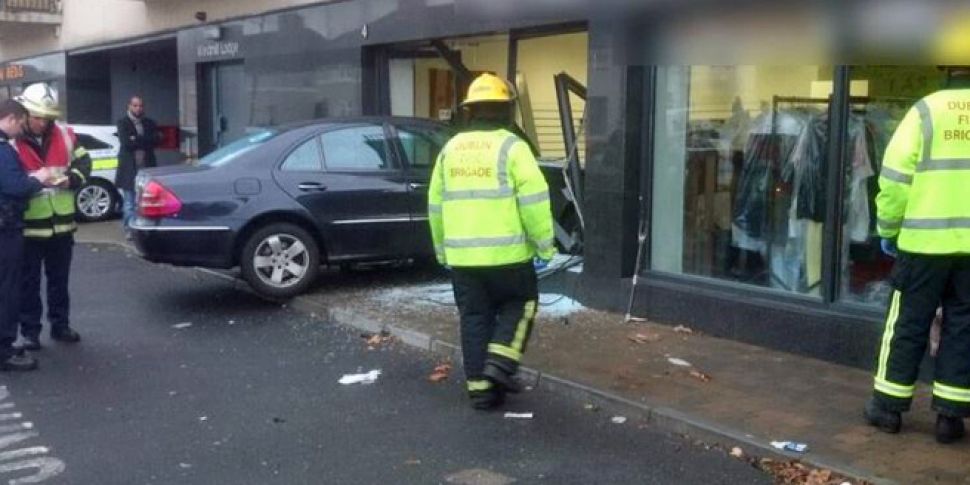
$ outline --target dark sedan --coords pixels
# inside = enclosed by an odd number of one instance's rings
[[[133,241],[146,260],[177,265],[228,268],[239,266],[244,277],[258,293],[272,298],[287,298],[302,292],[316,277],[321,264],[434,257],[427,221],[426,196],[428,179],[436,156],[451,134],[447,126],[425,120],[406,118],[361,118],[330,120],[258,130],[202,158],[198,164],[149,169],[138,177],[138,216],[132,223]]]

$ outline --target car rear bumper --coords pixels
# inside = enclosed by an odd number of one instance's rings
[[[139,254],[148,261],[183,266],[198,266],[216,268],[229,268],[234,266],[233,250],[234,232],[229,226],[194,225],[185,223],[171,223],[167,221],[152,221],[139,218],[132,222],[131,228],[132,240]]]

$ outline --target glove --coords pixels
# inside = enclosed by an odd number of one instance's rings
[[[540,271],[548,267],[549,261],[538,257],[535,257],[533,263],[534,267],[536,271]]]
[[[880,248],[883,253],[888,256],[895,258],[898,256],[898,251],[895,240],[891,239],[882,239],[880,243]]]

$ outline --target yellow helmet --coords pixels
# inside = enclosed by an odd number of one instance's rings
[[[462,105],[465,106],[476,103],[493,102],[511,102],[517,97],[514,89],[507,81],[489,73],[485,73],[480,75],[470,84],[466,98]]]
[[[21,95],[17,96],[15,100],[22,104],[32,116],[40,118],[52,119],[56,119],[60,117],[60,112],[58,102],[58,94],[56,89],[46,83],[35,83],[26,87]]]

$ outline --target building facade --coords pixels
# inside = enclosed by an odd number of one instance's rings
[[[69,122],[111,123],[132,93],[141,93],[162,124],[179,127],[179,150],[170,154],[170,163],[199,156],[244,134],[248,128],[322,117],[385,114],[450,119],[471,74],[491,72],[510,79],[520,90],[519,122],[545,161],[561,163],[574,149],[583,168],[580,206],[585,224],[580,299],[591,306],[624,312],[630,296],[632,274],[640,274],[632,313],[664,322],[687,324],[711,334],[854,365],[869,366],[879,333],[892,260],[879,253],[874,204],[882,152],[896,124],[917,99],[945,86],[946,74],[929,55],[936,40],[926,35],[926,24],[944,27],[950,16],[934,7],[874,8],[870,1],[844,2],[830,10],[785,2],[697,2],[675,8],[666,2],[644,2],[636,7],[584,0],[521,2],[509,0],[189,1],[93,0],[63,0],[60,22],[0,21],[0,97],[15,95],[26,83],[44,79],[60,86]],[[910,28],[914,17],[925,27]]]

